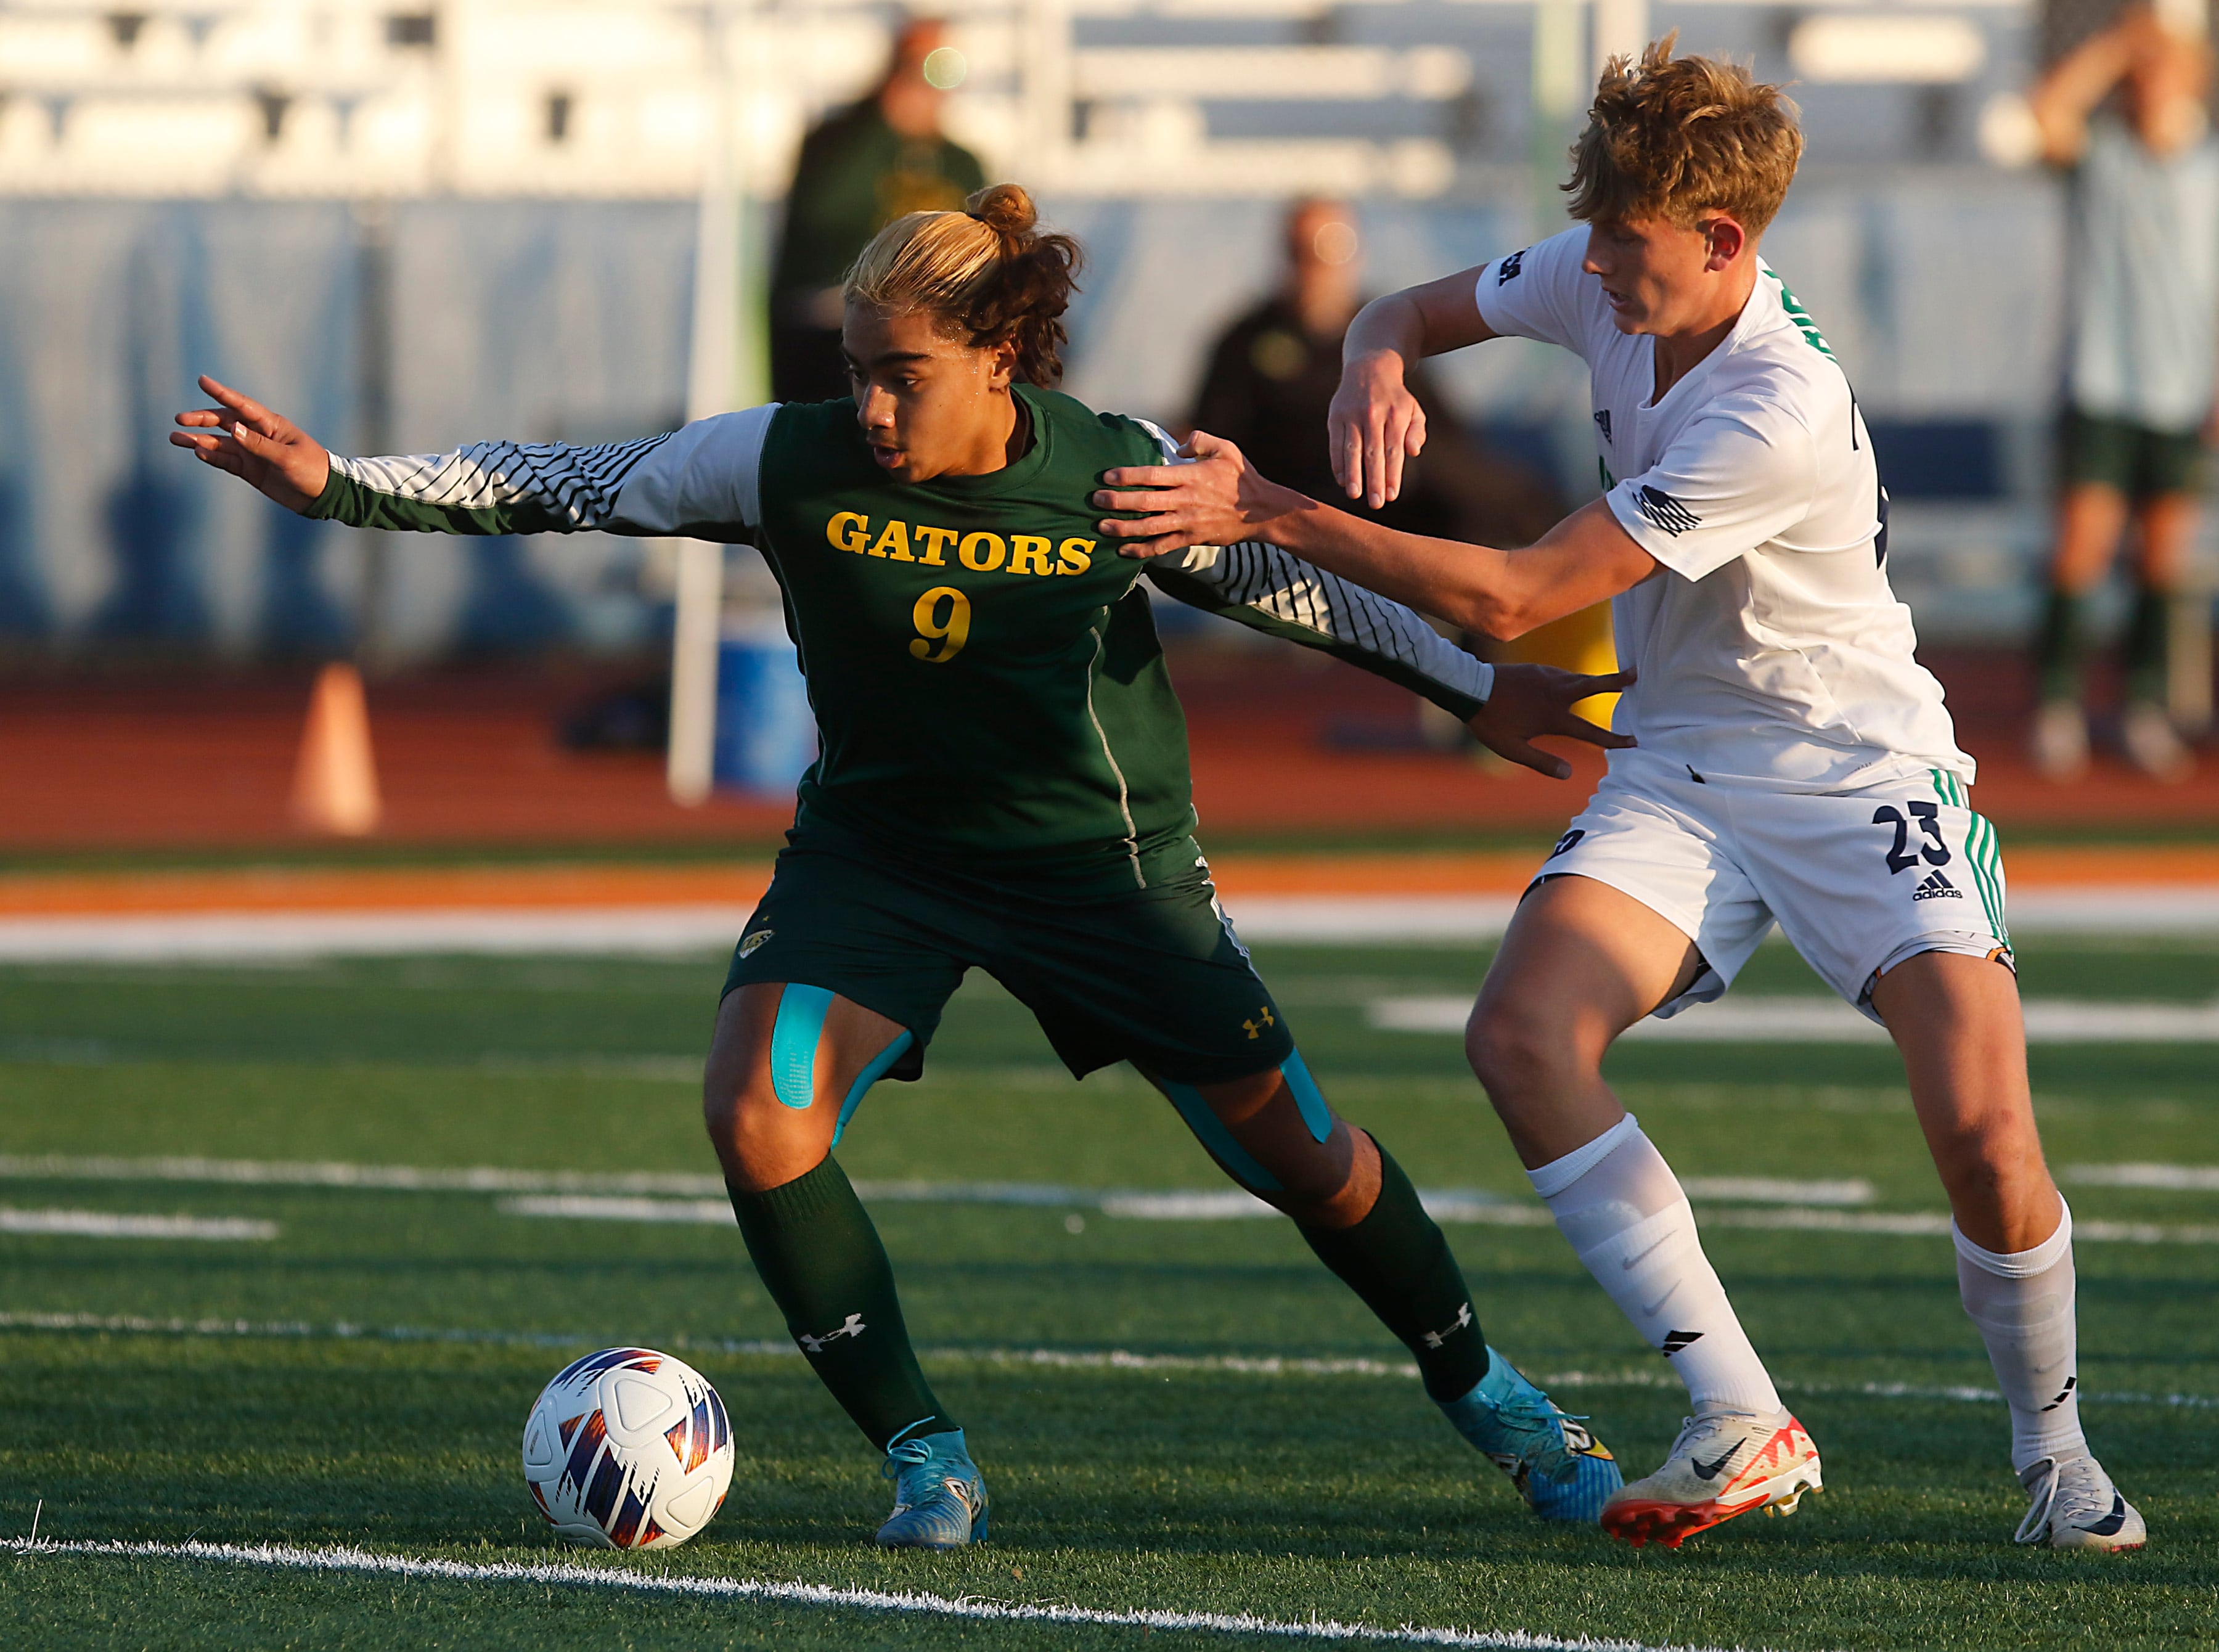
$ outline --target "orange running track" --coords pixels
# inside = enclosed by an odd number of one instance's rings
[[[310,674],[303,672],[233,676],[71,675],[0,680],[0,853],[283,851],[308,843],[287,819],[287,802]],[[1467,755],[1414,748],[1412,700],[1375,678],[1313,655],[1278,652],[1178,656],[1174,671],[1189,708],[1203,842],[1411,837],[1538,842],[1553,834],[1587,797],[1601,761],[1582,750],[1576,779],[1556,784],[1521,770],[1486,769]],[[378,838],[384,844],[550,849],[592,845],[721,844],[760,855],[775,845],[790,817],[791,801],[719,798],[698,810],[678,809],[665,798],[658,755],[566,751],[554,736],[559,717],[606,685],[606,673],[461,672],[371,682],[369,704],[387,816]],[[2011,848],[2014,830],[2219,832],[2219,756],[2187,785],[2161,786],[2107,761],[2083,785],[2056,788],[2030,773],[2018,754],[2025,674],[2014,661],[1969,656],[1941,663],[1965,742],[1982,764],[1975,802],[2002,827],[2015,878],[2028,876],[2025,852]]]

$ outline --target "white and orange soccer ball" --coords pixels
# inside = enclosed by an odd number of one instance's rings
[[[641,1348],[612,1348],[583,1357],[559,1372],[543,1391],[525,1423],[522,1454],[526,1486],[547,1521],[566,1537],[587,1546],[639,1549],[673,1547],[697,1534],[721,1507],[733,1474],[734,1446],[725,1407],[710,1383],[686,1363],[667,1354]]]

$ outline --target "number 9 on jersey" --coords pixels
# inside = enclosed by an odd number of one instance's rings
[[[927,590],[917,601],[912,614],[913,624],[919,635],[909,643],[909,650],[914,658],[930,663],[945,663],[959,654],[967,643],[971,619],[971,603],[966,593],[954,587],[943,586]],[[947,605],[944,618],[940,615],[943,599]]]

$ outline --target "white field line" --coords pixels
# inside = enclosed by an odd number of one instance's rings
[[[558,1350],[592,1349],[605,1340],[587,1333],[494,1330],[469,1327],[376,1326],[340,1322],[321,1325],[296,1320],[261,1321],[211,1317],[195,1319],[48,1312],[0,1312],[0,1331],[75,1332],[109,1335],[292,1341],[350,1341]],[[1122,1350],[927,1345],[917,1349],[920,1358],[936,1364],[1141,1373],[1219,1374],[1268,1377],[1417,1379],[1418,1368],[1408,1360],[1226,1354],[1147,1354]],[[1868,1382],[1857,1383],[1783,1381],[1775,1384],[1785,1394],[1992,1404],[2002,1403],[1998,1391],[1979,1386]],[[1543,1373],[1535,1379],[1545,1389],[1679,1388],[1673,1373],[1644,1369],[1596,1372],[1576,1369]],[[760,1338],[712,1338],[675,1335],[662,1338],[668,1350],[740,1357],[797,1358],[799,1351],[791,1341]],[[2083,1391],[2079,1397],[2091,1403],[2219,1410],[2219,1395],[2174,1393]]]
[[[1691,1007],[1668,1019],[1647,1018],[1627,1028],[1620,1038],[1638,1041],[1886,1044],[1886,1029],[1836,997],[1780,995],[1734,997]],[[2023,1003],[2026,1037],[2029,1043],[2219,1043],[2219,1002],[2200,1003],[2029,998]],[[1430,995],[1383,998],[1367,1006],[1367,1023],[1379,1030],[1461,1034],[1470,1013],[1470,1000],[1459,996]]]
[[[723,1195],[723,1178],[712,1175],[650,1172],[606,1173],[485,1167],[437,1167],[320,1161],[264,1161],[181,1156],[139,1158],[51,1155],[0,1155],[0,1179],[110,1180],[470,1193],[593,1192],[608,1194]]]
[[[277,1239],[280,1228],[274,1221],[245,1218],[206,1218],[55,1208],[24,1209],[0,1205],[0,1233],[66,1236],[99,1239],[184,1239],[210,1241],[269,1241]]]
[[[1942,1212],[1861,1212],[1820,1206],[1790,1206],[1782,1208],[1706,1209],[1702,1227],[1919,1237],[1949,1235],[1951,1218]],[[733,1220],[724,1202],[569,1195],[504,1199],[496,1206],[503,1214],[519,1217],[727,1226]],[[1280,1213],[1244,1191],[1233,1189],[1142,1194],[1071,1189],[1070,1205],[1098,1208],[1108,1216],[1150,1220],[1201,1221],[1274,1218]],[[2075,1219],[2075,1237],[2087,1243],[2219,1245],[2219,1225],[2172,1225]],[[1455,1195],[1428,1194],[1420,1196],[1426,1211],[1440,1222],[1542,1228],[1553,1224],[1548,1210],[1537,1204],[1476,1202]]]
[[[263,1161],[186,1157],[139,1158],[0,1154],[0,1179],[115,1180],[415,1191],[595,1196],[581,1200],[535,1199],[525,1214],[668,1221],[722,1220],[724,1183],[718,1176],[668,1172],[603,1173],[489,1167],[432,1167],[322,1161]],[[867,1179],[855,1183],[861,1196],[878,1202],[972,1203],[1064,1208],[1100,1208],[1116,1215],[1203,1220],[1277,1214],[1239,1189],[1160,1192],[1079,1188],[1052,1183]],[[1682,1184],[1695,1199],[1730,1202],[1844,1205],[1870,1202],[1874,1189],[1863,1179],[1800,1181],[1777,1178],[1691,1177]],[[1467,1213],[1485,1207],[1507,1213],[1493,1220],[1515,1224],[1529,1219],[1506,1214],[1527,1208],[1480,1189],[1434,1189],[1420,1195],[1437,1220],[1488,1220]],[[661,1196],[700,1202],[698,1212],[650,1196]]]
[[[1491,941],[1501,935],[1517,904],[1515,896],[1243,897],[1236,894],[1226,904],[1244,940],[1361,945],[1395,942],[1470,944]],[[2014,933],[2026,935],[2219,935],[2219,886],[2209,885],[2141,885],[2018,889],[2011,893],[2009,920]]]
[[[2197,1166],[2152,1163],[2128,1163],[2111,1164],[2080,1164],[2066,1167],[2060,1178],[2074,1184],[2176,1191],[2219,1192],[2219,1166]]]
[[[671,905],[571,909],[457,908],[339,912],[214,911],[166,914],[66,916],[0,919],[0,963],[297,960],[327,957],[433,954],[548,955],[684,954],[726,950],[732,947],[752,909],[740,904]]]
[[[360,911],[218,910],[177,913],[65,915],[0,919],[0,963],[214,961],[423,954],[551,955],[681,954],[720,952],[731,947],[751,910],[746,906],[706,903],[539,909],[447,907]],[[1239,930],[1246,940],[1331,944],[1482,944],[1501,936],[1516,905],[1514,896],[1237,896],[1229,903]],[[2219,935],[2219,885],[2109,885],[2013,891],[2010,916],[2013,930],[2022,934]]]
[[[520,1195],[500,1201],[499,1209],[517,1216],[722,1226],[732,1220],[720,1177],[685,1173],[617,1173],[204,1158],[0,1155],[0,1179],[111,1180]],[[1278,1213],[1240,1189],[1147,1191],[1033,1183],[863,1180],[855,1184],[860,1196],[873,1202],[1009,1205],[1101,1210],[1107,1216],[1158,1220],[1271,1219]],[[1781,1202],[1775,1209],[1706,1209],[1707,1226],[1918,1236],[1948,1234],[1947,1214],[1849,1211],[1837,1207],[1868,1202],[1874,1191],[1865,1181],[1694,1177],[1684,1184],[1693,1197],[1706,1202]],[[1544,1207],[1480,1189],[1432,1189],[1420,1195],[1426,1210],[1442,1223],[1545,1227],[1552,1221]],[[2219,1245],[2219,1225],[2172,1225],[2091,1220],[2076,1220],[2076,1236],[2091,1243]],[[236,1219],[205,1219],[216,1224],[208,1233],[131,1231],[131,1237],[274,1238],[277,1227]],[[10,1228],[0,1214],[0,1231],[93,1232],[112,1223],[187,1223],[203,1219],[111,1216],[106,1213],[59,1213],[87,1220],[86,1227]],[[2179,1166],[2078,1167],[2073,1174],[2099,1182],[2113,1171],[2165,1176]],[[2207,1183],[2122,1180],[2114,1185],[2172,1187]],[[58,1213],[16,1213],[21,1220]]]
[[[1523,1630],[1375,1626],[1327,1619],[1287,1620],[1238,1613],[1098,1609],[1082,1606],[849,1588],[816,1584],[620,1569],[617,1563],[590,1566],[572,1562],[475,1563],[375,1552],[351,1547],[311,1549],[282,1545],[241,1545],[198,1543],[41,1542],[0,1540],[0,1550],[28,1559],[56,1556],[166,1559],[282,1569],[360,1574],[451,1582],[569,1587],[719,1601],[757,1601],[979,1621],[1118,1627],[1331,1641],[1483,1649],[1499,1652],[1700,1652],[1691,1646],[1658,1647],[1624,1639],[1536,1635]]]

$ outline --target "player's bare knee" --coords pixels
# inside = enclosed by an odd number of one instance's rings
[[[712,1138],[728,1180],[749,1190],[758,1191],[778,1186],[807,1172],[824,1158],[829,1144],[829,1129],[810,1115],[781,1106],[766,1083],[743,1087],[712,1123]]]
[[[1499,1109],[1531,1090],[1550,1088],[1577,1066],[1577,1053],[1558,1028],[1538,1016],[1520,1013],[1516,1005],[1481,1000],[1466,1025],[1465,1053],[1474,1072]]]

